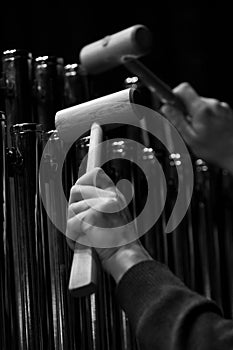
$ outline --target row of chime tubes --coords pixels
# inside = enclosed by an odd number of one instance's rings
[[[78,63],[64,65],[64,59],[53,56],[45,56],[33,57],[29,52],[22,50],[5,50],[2,55],[2,61],[1,68],[2,72],[1,87],[1,108],[7,115],[8,127],[15,124],[29,122],[34,122],[43,125],[44,130],[51,130],[55,128],[54,123],[54,116],[57,111],[68,106],[84,102],[89,98],[86,77],[82,68]]]
[[[101,289],[96,296],[74,299],[68,292],[69,273],[72,259],[72,253],[64,237],[51,222],[45,212],[39,196],[38,183],[38,165],[44,146],[49,141],[49,151],[44,160],[45,165],[56,171],[57,155],[63,151],[63,144],[56,133],[52,131],[55,111],[63,107],[80,103],[87,99],[86,76],[81,74],[79,65],[74,64],[63,67],[62,60],[45,56],[34,59],[24,51],[11,50],[3,53],[2,70],[2,105],[7,117],[7,123],[2,117],[2,140],[5,144],[2,148],[6,160],[2,180],[5,190],[6,206],[3,211],[5,216],[4,222],[4,234],[1,238],[1,247],[3,263],[1,265],[2,297],[1,304],[3,309],[1,321],[3,332],[2,349],[57,349],[61,350],[72,349],[136,349],[136,343],[131,333],[127,318],[114,299],[113,281],[100,270]],[[49,178],[44,181],[41,191],[46,194],[47,204],[53,213],[65,219],[64,210],[57,199],[57,188],[53,178]],[[80,148],[74,159],[68,158],[65,166],[66,174],[64,181],[67,192],[75,180],[74,170],[82,153]]]
[[[214,221],[211,214],[216,200],[213,196],[213,186],[208,166],[201,160],[195,160],[195,190],[193,200],[193,205],[176,233],[169,236],[163,236],[166,217],[162,216],[154,228],[142,240],[147,248],[156,259],[166,262],[172,269],[192,287],[202,293],[217,300],[221,304],[225,305],[226,313],[231,314],[232,303],[231,298],[232,283],[231,274],[231,264],[230,255],[225,253],[229,252],[232,245],[232,241],[230,229],[230,204],[226,212],[223,195],[217,210],[219,220],[217,229],[212,227]],[[99,348],[100,344],[109,344],[109,348],[132,348],[136,346],[127,327],[128,323],[127,319],[123,313],[117,316],[114,324],[112,315],[111,302],[107,309],[103,303],[93,299],[80,300],[75,310],[73,303],[77,303],[66,294],[68,272],[61,277],[64,266],[69,269],[71,255],[67,248],[66,242],[55,243],[49,245],[50,249],[49,253],[44,244],[43,249],[50,258],[48,263],[51,281],[44,284],[46,289],[51,284],[52,295],[51,300],[56,301],[53,305],[52,316],[46,316],[50,323],[49,332],[44,331],[35,338],[29,330],[34,331],[30,324],[26,325],[26,319],[30,320],[29,313],[36,314],[27,302],[27,282],[22,286],[21,301],[18,300],[18,310],[24,310],[25,314],[18,324],[24,325],[26,329],[20,329],[22,348],[30,348],[30,341],[34,342],[33,348],[37,348],[40,340],[44,345],[50,339],[48,343],[51,349],[54,343],[56,349],[67,349],[67,344],[81,348]],[[38,75],[43,83],[36,85],[41,93],[37,101],[37,111],[40,110],[40,115],[46,123],[51,115],[51,106],[64,100],[64,95],[68,100],[67,105],[79,103],[79,99],[86,86],[83,81],[79,79],[79,89],[77,83],[77,75],[78,65],[69,65],[66,69],[66,80],[69,76],[69,85],[65,84],[65,90],[70,92],[63,95],[63,99],[58,99],[59,94],[53,92],[64,83],[54,84],[51,75],[41,74],[48,71],[53,72],[56,79],[60,76],[62,81],[64,77],[63,73],[59,75],[63,70],[61,60],[55,60],[48,57],[42,57],[37,60],[42,73]],[[10,124],[27,120],[19,118],[21,111],[26,109],[23,101],[28,102],[28,94],[33,100],[35,96],[31,84],[33,74],[29,75],[29,85],[23,84],[23,77],[19,74],[28,70],[17,69],[21,66],[15,57],[18,57],[16,53],[6,53],[7,58],[11,58],[3,70],[10,73],[5,81],[7,88],[4,90],[8,114],[12,117]],[[154,149],[147,147],[142,152],[144,158],[150,163],[154,161],[154,157],[160,157],[161,163],[166,160],[165,169],[169,185],[169,202],[171,207],[176,197],[176,186],[175,165],[183,166],[177,154],[166,158],[160,148],[156,149],[158,153],[154,154]],[[124,142],[120,141],[109,148],[122,155],[131,148]],[[58,234],[51,223],[45,224],[42,219],[43,224],[39,231],[45,230],[43,236],[49,236],[46,232],[54,232],[54,238]],[[65,265],[55,258],[65,249],[66,261]],[[228,187],[228,176],[218,181],[220,189],[224,184],[225,192]],[[131,178],[134,181],[141,178],[128,166]],[[105,327],[109,327],[113,327],[108,330],[108,340],[103,337],[100,341],[100,334],[106,331]],[[67,175],[66,183],[68,188],[74,181],[76,174],[71,178]],[[114,174],[122,172],[122,166],[115,164]],[[113,330],[122,329],[122,337],[118,337]],[[105,286],[100,294],[103,298],[109,288]],[[48,164],[56,166],[56,156]],[[18,191],[18,198],[12,216],[18,207],[17,202],[21,199]],[[29,192],[29,185],[23,185],[25,193]],[[15,244],[19,252],[21,251],[20,241]],[[59,145],[61,140],[57,137],[53,144]],[[71,159],[67,169],[75,166]],[[114,343],[114,339],[125,339],[120,343]],[[88,139],[81,143],[86,145],[85,152],[87,151]],[[24,217],[28,209],[24,212],[20,212],[19,217]],[[14,237],[17,237],[18,227],[13,227],[15,232]],[[94,311],[97,307],[98,322],[96,322],[96,315]],[[22,126],[21,135],[27,135],[25,131]],[[51,338],[45,338],[47,333],[52,334]],[[130,83],[137,85],[137,81],[133,79]],[[28,281],[35,281],[32,274]],[[143,198],[143,190],[137,198]],[[55,203],[55,195],[51,192],[51,196]],[[79,330],[74,337],[74,328]],[[78,147],[78,155],[80,156],[80,143]],[[15,266],[23,266],[19,264],[15,260]],[[100,314],[104,314],[105,318],[101,319]],[[16,196],[12,194],[12,203]],[[52,250],[53,246],[57,246],[57,250]],[[69,305],[63,310],[62,305]],[[49,60],[54,63],[48,66]],[[69,323],[69,331],[65,327]],[[30,334],[31,338],[27,338],[26,334]],[[133,206],[132,211],[138,210]],[[40,264],[39,271],[44,264]],[[80,316],[78,322],[76,314]],[[54,71],[51,66],[57,67]],[[24,127],[30,130],[29,125]],[[110,337],[113,332],[116,336]],[[57,149],[63,150],[58,145]],[[11,312],[14,316],[15,309]],[[73,173],[67,170],[67,174]],[[31,247],[35,246],[32,241]],[[60,212],[57,207],[55,211]],[[28,267],[31,262],[29,258]],[[28,85],[29,89],[24,90]],[[74,84],[72,88],[71,80]],[[222,234],[221,239],[218,234]],[[222,277],[225,282],[221,282]],[[23,232],[29,232],[22,229]],[[49,300],[46,296],[45,300]]]
[[[30,123],[17,124],[11,128],[12,149],[16,151],[15,156],[9,162],[3,161],[2,167],[8,176],[2,178],[4,198],[8,198],[3,223],[4,237],[1,237],[1,294],[1,304],[3,308],[0,319],[4,335],[2,339],[2,349],[57,349],[61,350],[72,349],[138,349],[131,331],[127,317],[116,302],[113,280],[99,268],[98,274],[98,290],[96,295],[75,299],[67,291],[72,252],[65,238],[53,224],[48,217],[44,209],[39,195],[38,184],[38,163],[40,159],[42,178],[40,190],[46,200],[46,207],[65,223],[65,215],[66,207],[58,199],[60,195],[56,180],[56,175],[58,160],[64,149],[63,144],[56,133],[43,131],[41,125]],[[83,158],[87,154],[89,142],[89,136],[77,142],[72,150],[72,162],[68,159],[64,167],[64,184],[72,183],[76,176]],[[125,148],[123,143],[109,144],[109,152],[117,152]],[[119,164],[115,164],[115,168],[108,169],[117,181],[121,172]],[[5,120],[2,114],[2,132],[1,137],[3,146],[5,141]],[[5,148],[1,147],[2,160],[6,159]],[[42,155],[42,151],[47,144],[47,153]],[[10,213],[10,226],[7,219]]]
[[[96,296],[76,300],[67,295],[67,284],[72,253],[68,248],[64,238],[51,223],[44,212],[40,202],[36,205],[37,221],[33,219],[38,167],[37,161],[45,143],[50,142],[49,152],[45,156],[45,177],[47,172],[46,167],[52,167],[56,172],[56,161],[59,153],[64,150],[58,135],[42,132],[40,126],[33,124],[24,124],[12,128],[12,145],[18,152],[18,161],[14,166],[14,173],[10,188],[11,209],[15,216],[14,220],[12,242],[14,257],[13,262],[5,259],[2,265],[13,268],[13,274],[6,273],[8,281],[7,289],[2,295],[7,296],[8,306],[10,306],[12,280],[15,280],[16,302],[11,311],[13,316],[17,315],[19,336],[11,339],[11,346],[24,349],[36,348],[63,349],[73,348],[88,349],[135,349],[136,345],[131,333],[127,318],[114,300],[114,287],[110,278],[99,270],[99,291]],[[155,259],[165,263],[190,286],[205,295],[213,298],[221,304],[223,296],[227,299],[229,288],[222,294],[219,268],[225,252],[230,237],[223,235],[223,244],[219,246],[217,233],[213,234],[213,218],[209,217],[214,206],[209,204],[214,200],[208,166],[200,161],[196,165],[196,179],[193,205],[179,228],[170,235],[163,235],[166,219],[166,211],[151,230],[141,240]],[[136,154],[129,141],[121,140],[112,142],[109,140],[108,152],[118,155],[118,159],[106,166],[106,170],[116,182],[122,177],[136,182],[135,187],[143,189],[136,194],[136,199],[131,210],[133,215],[138,212],[137,204],[146,200],[143,175],[131,166],[122,166],[121,161]],[[176,199],[175,166],[182,166],[182,161],[177,154],[165,160],[165,154],[150,148],[144,148],[138,154],[152,171],[155,157],[165,165],[168,181],[168,214]],[[72,152],[73,161],[68,160],[65,169],[65,183],[73,183],[82,160],[88,151],[89,137],[85,137],[77,142]],[[44,186],[41,190],[47,192],[48,204],[53,212],[62,217],[64,210],[56,199],[58,195],[56,183],[52,177],[43,182]],[[158,192],[154,192],[153,209],[159,199]],[[158,176],[153,171],[150,176]],[[162,198],[164,193],[159,193]],[[22,156],[23,162],[19,161]]]

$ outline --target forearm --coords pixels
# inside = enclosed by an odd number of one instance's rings
[[[131,324],[134,333],[141,349],[146,350],[156,349],[161,350],[169,349],[174,350],[216,350],[218,349],[229,350],[233,348],[233,324],[232,320],[224,320],[218,307],[215,303],[192,291],[185,286],[166,266],[155,261],[145,261],[135,265],[124,274],[117,287],[117,295],[120,304],[125,311]]]

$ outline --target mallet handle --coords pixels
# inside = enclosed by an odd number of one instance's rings
[[[133,74],[137,76],[141,81],[151,92],[155,93],[162,103],[167,103],[172,105],[181,111],[186,115],[188,114],[186,108],[181,100],[173,93],[171,88],[165,83],[160,79],[141,62],[129,56],[128,58],[127,56],[122,59],[122,62],[129,71]]]
[[[96,253],[93,248],[76,243],[73,258],[71,270],[70,275],[69,286],[69,290],[74,296],[78,297],[90,295],[96,291],[97,283],[97,278]],[[87,165],[87,172],[100,165],[101,153],[100,148],[96,146],[102,142],[102,129],[99,124],[94,122],[91,128],[89,148],[88,154]]]

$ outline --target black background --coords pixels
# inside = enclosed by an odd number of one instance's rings
[[[83,46],[107,35],[115,33],[132,25],[139,24],[144,24],[152,31],[154,38],[154,46],[152,52],[143,59],[144,63],[169,85],[173,87],[183,81],[189,81],[200,94],[204,96],[214,97],[233,105],[232,81],[233,77],[233,55],[232,51],[233,37],[233,22],[230,2],[221,1],[217,2],[178,2],[174,1],[152,2],[143,1],[139,2],[113,2],[105,3],[97,1],[93,2],[77,1],[61,2],[31,2],[30,6],[22,2],[13,3],[9,1],[4,4],[1,11],[0,46],[1,51],[8,49],[21,48],[29,50],[35,56],[52,54],[64,58],[65,63],[71,63],[78,62],[79,52]],[[114,77],[114,72],[107,75]]]

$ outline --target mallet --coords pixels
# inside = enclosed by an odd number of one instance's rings
[[[150,31],[146,26],[138,24],[128,28],[112,35],[107,36],[102,39],[87,45],[80,50],[79,59],[87,74],[94,75],[105,72],[121,64],[123,64],[132,74],[136,75],[147,88],[159,98],[161,102],[170,104],[178,108],[187,116],[186,108],[182,102],[172,91],[170,87],[161,80],[141,62],[137,60],[151,51],[153,44],[153,39]]]
[[[140,119],[140,115],[136,111],[134,104],[141,104],[140,93],[135,88],[129,88],[106,96],[91,100],[87,102],[57,112],[55,118],[55,125],[61,139],[67,142],[73,142],[78,138],[74,136],[85,134],[91,128],[87,167],[87,172],[96,166],[100,166],[100,156],[99,148],[95,147],[102,141],[102,125],[108,124],[110,128],[115,127],[120,124],[123,119],[126,124]],[[70,276],[69,287],[70,292],[75,296],[81,296],[88,295],[95,292],[97,284],[96,273],[95,253],[91,247],[76,244],[74,252]]]

